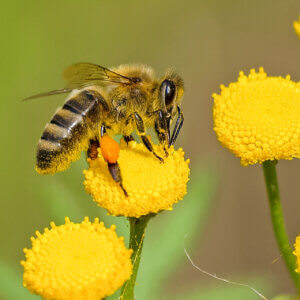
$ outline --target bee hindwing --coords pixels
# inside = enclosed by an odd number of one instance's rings
[[[38,172],[44,174],[55,173],[66,169],[72,161],[79,159],[81,151],[87,150],[89,139],[94,137],[99,132],[101,115],[101,111],[108,109],[107,104],[101,94],[93,90],[84,90],[67,100],[64,105],[55,114],[51,120],[46,126],[42,135],[38,143],[36,162],[36,168]]]

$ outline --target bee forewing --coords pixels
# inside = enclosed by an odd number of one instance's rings
[[[67,67],[63,73],[63,77],[66,82],[66,87],[71,89],[80,88],[87,86],[94,85],[103,85],[111,83],[129,84],[133,83],[131,79],[124,76],[116,73],[104,67],[95,64],[87,63],[78,63]]]

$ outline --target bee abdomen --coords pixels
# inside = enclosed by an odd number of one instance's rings
[[[65,102],[64,106],[58,110],[51,120],[46,126],[42,136],[39,141],[37,151],[37,163],[36,168],[39,173],[54,173],[66,169],[71,162],[79,158],[82,150],[86,150],[88,147],[88,140],[94,135],[99,127],[100,121],[100,111],[99,98],[104,101],[103,97],[96,91],[87,91],[85,90]]]
[[[61,141],[63,139],[67,138],[69,134],[69,129],[50,122],[50,123],[47,124],[41,137],[41,140],[52,142],[52,143]]]

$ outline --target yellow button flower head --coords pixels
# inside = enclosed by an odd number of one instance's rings
[[[52,222],[50,231],[47,227],[43,234],[36,232],[37,238],[31,238],[32,244],[32,249],[24,249],[26,260],[20,263],[24,266],[23,285],[32,292],[38,294],[46,299],[74,299],[79,300],[83,299],[96,300],[102,299],[109,295],[113,294],[125,281],[129,279],[132,272],[132,266],[130,258],[132,251],[127,249],[124,244],[123,238],[118,238],[115,232],[115,226],[108,229],[97,219],[92,224],[86,216],[82,224],[76,224],[72,222],[67,217],[65,225],[57,226]]]
[[[290,80],[290,76],[283,77],[268,77],[262,67],[257,74],[253,68],[247,77],[241,71],[237,82],[232,83],[227,87],[221,85],[221,95],[213,94],[214,102],[213,113],[214,125],[214,129],[221,144],[235,154],[236,156],[241,158],[241,165],[261,163],[267,160],[290,159],[294,157],[300,157],[300,84]]]
[[[299,18],[298,22],[296,21],[295,20],[293,24],[296,34],[297,32],[297,34],[300,39],[300,16],[299,14]]]
[[[294,245],[295,249],[295,251],[293,252],[297,259],[297,267],[295,271],[299,273],[300,273],[300,234],[296,239],[296,241]]]
[[[169,156],[165,158],[163,164],[141,144],[132,141],[127,145],[122,139],[120,147],[120,152],[118,161],[121,170],[123,181],[123,185],[129,195],[126,197],[123,191],[113,179],[107,168],[107,164],[100,153],[96,160],[89,160],[89,169],[84,172],[85,176],[85,180],[84,184],[87,192],[91,194],[95,202],[100,206],[108,210],[108,213],[117,216],[138,217],[152,213],[156,213],[162,210],[171,210],[174,203],[183,198],[186,193],[186,186],[189,179],[189,160],[184,161],[184,153],[182,149],[175,151],[172,146],[169,150]],[[159,145],[153,145],[155,151],[163,157],[164,153]]]

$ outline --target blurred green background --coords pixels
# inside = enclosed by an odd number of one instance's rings
[[[22,269],[18,262],[24,258],[22,247],[30,247],[30,238],[37,229],[42,231],[53,220],[60,225],[66,215],[79,222],[86,215],[92,218],[98,216],[108,225],[117,222],[119,234],[127,235],[128,227],[126,219],[108,217],[103,209],[97,207],[84,191],[82,170],[86,167],[84,159],[74,163],[68,171],[52,176],[39,176],[34,169],[36,145],[45,125],[64,100],[64,95],[25,102],[20,100],[33,94],[62,87],[61,71],[71,63],[86,61],[109,67],[132,62],[149,64],[160,74],[172,65],[185,79],[186,91],[183,102],[185,125],[176,145],[185,148],[187,158],[191,158],[192,177],[189,186],[189,193],[183,201],[175,205],[174,211],[163,213],[151,221],[147,233],[138,282],[136,299],[259,299],[254,293],[245,288],[230,286],[203,275],[190,264],[184,253],[184,244],[197,266],[231,280],[251,284],[268,297],[281,293],[293,293],[293,289],[273,237],[262,173],[260,166],[240,167],[238,159],[220,146],[212,129],[212,92],[219,92],[219,85],[236,81],[240,69],[248,73],[250,68],[263,66],[269,75],[290,75],[295,82],[300,80],[300,42],[293,30],[292,23],[300,12],[300,0],[261,0],[149,1],[31,1],[12,1],[2,1],[0,12],[1,48],[0,72],[1,92],[1,162],[0,175],[1,189],[0,234],[1,238],[0,257],[0,299],[37,299],[22,287]],[[299,213],[300,207],[298,185],[300,161],[280,162],[278,167],[284,210],[291,243],[300,231]]]

